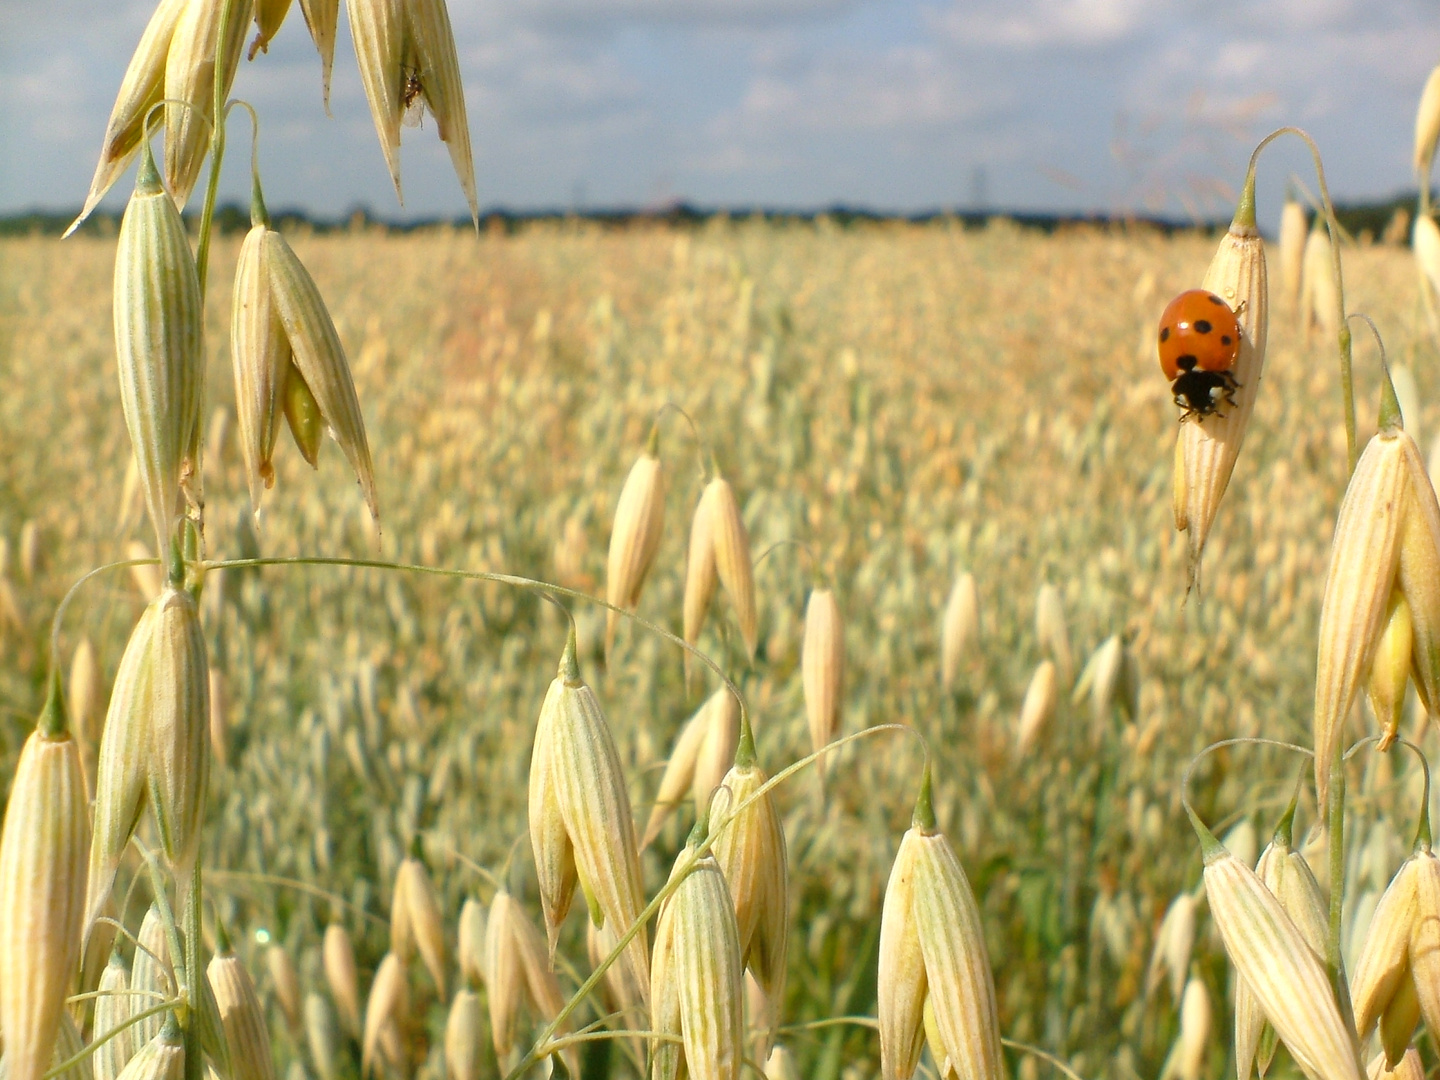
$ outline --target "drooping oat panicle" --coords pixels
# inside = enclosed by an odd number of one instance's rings
[[[479,996],[473,990],[461,987],[452,1003],[447,1019],[444,1038],[444,1051],[447,1080],[479,1080],[482,1064],[481,1057],[483,1033]]]
[[[597,698],[580,677],[573,625],[555,678],[540,711],[530,768],[529,801],[530,832],[552,954],[560,924],[568,911],[577,877],[596,925],[610,919],[620,932],[634,924],[645,904],[632,812],[617,750]],[[643,930],[633,938],[624,958],[641,986],[648,989],[649,951],[647,937]]]
[[[313,990],[305,994],[303,1007],[306,1042],[316,1072],[321,1080],[338,1080],[338,1058],[340,1051],[340,1035],[333,1010],[324,995]]]
[[[479,901],[472,897],[467,897],[462,905],[457,927],[457,952],[456,957],[462,983],[480,985],[485,982],[485,969],[486,911]]]
[[[1358,691],[1368,679],[1387,621],[1392,593],[1398,587],[1410,611],[1412,669],[1420,695],[1429,702],[1440,690],[1440,512],[1418,448],[1400,427],[1398,409],[1384,413],[1381,431],[1368,443],[1350,479],[1337,519],[1320,620],[1314,719],[1317,798],[1326,806],[1330,770],[1342,724]]]
[[[49,1069],[70,986],[78,968],[83,927],[89,823],[85,788],[78,747],[66,729],[57,677],[39,724],[22,748],[11,784],[0,840],[0,998],[0,1026],[10,1079],[37,1080]]]
[[[393,953],[387,953],[378,966],[366,1006],[362,1044],[362,1078],[375,1075],[385,1031],[401,1021],[409,1011],[409,992],[402,963]]]
[[[978,591],[973,575],[966,572],[959,575],[953,585],[946,604],[941,629],[941,671],[943,688],[949,690],[954,688],[968,650],[978,643],[980,630]]]
[[[1195,935],[1197,901],[1192,893],[1185,891],[1177,895],[1168,907],[1157,932],[1146,978],[1146,996],[1153,994],[1167,974],[1173,1002],[1178,1006],[1189,969],[1189,963]]]
[[[428,107],[436,120],[440,138],[446,143],[473,218],[478,222],[478,207],[467,117],[452,30],[444,0],[347,0],[347,9],[362,82],[392,180],[402,203],[399,163],[402,119],[417,106]]]
[[[189,457],[198,429],[204,390],[204,368],[199,282],[184,225],[163,185],[147,144],[143,147],[136,186],[122,219],[116,255],[113,295],[114,329],[122,407],[161,556],[169,551],[176,520],[182,509],[182,487],[199,464]]]
[[[882,911],[878,981],[878,1010],[883,1080],[909,1080],[916,1067],[925,1036],[927,1002],[940,1048],[957,1074],[970,1080],[1000,1080],[1003,1074],[994,987],[977,906],[964,873],[945,836],[937,830],[931,800],[929,771],[927,766],[911,827],[903,838],[893,866]]]
[[[163,1025],[159,1031],[145,1043],[131,1059],[120,1075],[120,1080],[183,1080],[185,1073],[185,1055],[182,1032],[175,1020],[173,1013],[166,1013]]]
[[[1278,247],[1280,274],[1284,300],[1290,312],[1299,313],[1299,307],[1304,251],[1308,230],[1307,216],[1303,206],[1288,189],[1282,210],[1278,233]]]
[[[300,0],[301,7],[308,30],[320,56],[322,67],[322,100],[328,116],[330,111],[329,101],[340,0]]]
[[[288,396],[307,391],[325,429],[337,441],[355,473],[373,520],[379,521],[373,466],[361,410],[343,345],[315,282],[279,231],[267,228],[261,240],[260,264],[269,282],[270,300],[290,349],[292,364],[285,376]],[[303,452],[302,427],[298,432],[292,417],[292,429]],[[245,361],[237,355],[236,367]]]
[[[1187,589],[1197,583],[1204,548],[1239,454],[1260,387],[1268,328],[1268,292],[1264,244],[1255,222],[1253,174],[1248,176],[1232,223],[1202,281],[1201,287],[1221,297],[1237,316],[1241,332],[1240,348],[1232,370],[1237,385],[1233,407],[1180,424],[1177,448],[1174,503],[1177,528],[1187,532],[1188,548]]]
[[[1280,903],[1254,872],[1225,850],[1192,814],[1205,854],[1204,882],[1211,914],[1233,968],[1248,985],[1264,1013],[1299,1066],[1311,1080],[1359,1080],[1361,1074],[1355,1037],[1342,1018],[1322,962]]]
[[[1055,661],[1046,658],[1036,669],[1027,688],[1017,726],[1017,752],[1022,758],[1030,751],[1054,713],[1058,696],[1058,675]]]
[[[652,1077],[672,1077],[681,1071],[696,1080],[739,1080],[743,1066],[744,1012],[743,968],[734,909],[723,872],[712,854],[701,858],[687,873],[682,870],[703,838],[704,820],[691,833],[690,842],[677,858],[671,876],[685,874],[662,908],[657,926],[655,960],[651,970],[653,997],[651,1029],[661,1035],[678,1035],[682,1041],[678,1049],[671,1044],[665,1053],[652,1052]]]
[[[802,652],[802,680],[812,749],[818,751],[834,740],[840,727],[845,661],[844,622],[833,591],[827,588],[813,589],[807,604]],[[822,786],[827,767],[827,757],[822,757],[816,762]]]
[[[446,988],[445,963],[446,951],[443,922],[436,893],[427,870],[416,854],[412,853],[400,864],[395,888],[396,906],[400,907],[400,896],[404,897],[403,921],[407,924],[403,936],[407,944],[417,949],[442,998]],[[400,944],[401,934],[396,934],[395,921],[392,917],[392,951],[408,962],[405,950]]]
[[[761,1040],[767,1047],[784,1001],[789,936],[788,855],[782,822],[770,792],[741,808],[770,780],[757,758],[748,720],[743,722],[734,767],[727,773],[711,806],[710,823],[718,832],[711,851],[726,880],[734,906],[742,963],[750,970],[766,999],[769,1024]]]
[[[645,450],[630,469],[618,501],[611,533],[607,569],[606,599],[609,604],[632,611],[637,607],[644,582],[656,555],[663,533],[665,485],[662,465],[658,455],[658,427],[652,426]],[[611,650],[620,614],[610,609],[606,617],[606,653]]]
[[[565,997],[550,965],[545,940],[516,900],[507,892],[499,890],[493,899],[487,921],[484,952],[492,1038],[497,1057],[502,1062],[508,1061],[514,1052],[516,1023],[521,1009],[527,1007],[546,1022],[552,1021],[564,1007]],[[573,1075],[579,1075],[578,1052],[572,1047],[563,1054]],[[569,1032],[569,1025],[562,1025],[559,1033]]]
[[[174,28],[165,64],[164,78],[165,120],[165,179],[177,208],[183,208],[193,189],[210,146],[217,72],[217,42],[222,31],[222,13],[230,9],[218,61],[222,87],[221,99],[228,97],[244,47],[244,39],[255,10],[253,0],[189,0]]]
[[[1437,141],[1440,137],[1440,66],[1436,66],[1430,73],[1423,88],[1416,114],[1414,138],[1413,165],[1421,184],[1428,184]]]
[[[749,538],[733,488],[718,472],[702,497],[710,500],[709,514],[712,531],[716,574],[732,605],[737,625],[749,657],[753,659],[758,638],[758,613]]]
[[[217,950],[205,972],[215,999],[229,1052],[232,1080],[275,1080],[275,1071],[268,1028],[261,1003],[249,971],[231,949],[223,927],[217,923]]]
[[[1053,659],[1062,683],[1069,685],[1074,676],[1074,663],[1060,589],[1047,582],[1038,591],[1036,605],[1036,627],[1037,643],[1041,651]]]
[[[334,1001],[343,1027],[352,1038],[359,1038],[362,1032],[357,971],[352,942],[348,931],[340,923],[332,923],[326,928],[322,944],[322,965],[327,985]]]
[[[120,952],[116,949],[111,954],[97,986],[100,995],[96,998],[92,1026],[94,1041],[98,1044],[91,1061],[95,1080],[115,1080],[134,1053],[134,1032],[126,1023],[135,1010],[128,993],[130,989],[130,969]],[[118,1033],[101,1043],[102,1037],[111,1032]]]
[[[265,951],[265,961],[276,1000],[292,1033],[299,1033],[302,1029],[302,1000],[298,973],[288,951],[284,946],[277,942],[272,942]]]

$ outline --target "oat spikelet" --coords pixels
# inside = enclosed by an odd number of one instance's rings
[[[415,854],[403,860],[398,871],[395,893],[399,907],[399,897],[404,896],[404,938],[416,947],[442,998],[446,994],[445,959],[446,949],[442,917],[434,887],[424,865]],[[404,960],[408,960],[405,950],[397,943],[401,935],[395,932],[392,918],[393,951]]]
[[[927,765],[911,826],[903,838],[891,872],[882,912],[878,982],[878,1010],[883,1080],[908,1080],[916,1068],[925,1035],[927,1009],[944,1060],[957,1075],[975,1080],[1000,1080],[1004,1076],[994,986],[978,910],[966,876],[946,838],[936,827]]]
[[[102,993],[96,999],[93,1020],[94,1041],[99,1042],[92,1059],[94,1080],[115,1080],[134,1053],[134,1032],[125,1025],[132,1013],[132,1000],[127,993],[130,989],[129,966],[118,951],[113,951],[96,988]],[[103,1042],[98,1041],[109,1032],[118,1032],[113,1037]]]
[[[596,925],[612,920],[620,932],[634,924],[645,904],[632,814],[618,753],[598,700],[580,676],[572,626],[559,667],[540,712],[530,768],[529,795],[530,832],[552,956],[560,924],[568,912],[577,878]],[[624,957],[639,985],[648,989],[649,955],[647,935],[642,931],[634,937]]]
[[[1355,1038],[1341,1017],[1322,962],[1281,905],[1256,874],[1223,848],[1193,816],[1204,847],[1206,893],[1212,916],[1232,965],[1245,981],[1292,1056],[1311,1080],[1359,1080],[1361,1075]]]
[[[734,765],[726,775],[711,806],[711,823],[720,830],[711,851],[724,876],[734,905],[742,961],[754,977],[766,1000],[768,1024],[762,1027],[762,1047],[768,1047],[784,1001],[789,934],[787,845],[781,819],[770,792],[741,809],[770,779],[759,763],[749,725],[744,723]]]
[[[366,1006],[362,1044],[362,1076],[369,1077],[375,1074],[386,1030],[401,1022],[409,1010],[409,993],[402,964],[393,953],[387,953],[377,969]]]
[[[474,897],[467,897],[462,906],[458,922],[457,962],[462,982],[481,986],[486,980],[485,969],[486,911]]]
[[[321,1080],[336,1080],[338,1073],[339,1033],[333,1011],[325,996],[315,991],[310,991],[305,996],[303,1009],[305,1025],[306,1041],[315,1069]]]
[[[1056,663],[1048,659],[1041,662],[1033,674],[1023,701],[1017,729],[1017,752],[1022,757],[1028,754],[1055,711],[1058,696]]]
[[[1234,407],[1181,424],[1177,454],[1175,505],[1177,527],[1187,532],[1188,546],[1187,590],[1197,585],[1204,548],[1239,454],[1260,387],[1268,327],[1268,295],[1264,244],[1254,220],[1254,177],[1248,177],[1232,223],[1200,285],[1220,297],[1237,313],[1242,337],[1233,372],[1238,384]]]
[[[972,574],[966,572],[958,576],[948,598],[942,622],[941,646],[942,685],[947,691],[954,688],[968,650],[979,642],[979,610],[978,591]]]
[[[312,39],[320,56],[322,67],[322,100],[328,116],[330,112],[329,101],[336,34],[338,24],[339,0],[300,0],[303,15]]]
[[[233,1080],[274,1080],[275,1074],[269,1033],[261,1003],[251,976],[241,960],[233,953],[223,927],[217,923],[217,951],[207,967],[207,977],[214,995],[229,1052]]]
[[[163,1028],[144,1044],[130,1061],[120,1076],[120,1080],[182,1080],[185,1070],[185,1054],[182,1035],[173,1013],[166,1013]]]
[[[657,925],[655,957],[650,976],[654,999],[651,1027],[657,1034],[678,1035],[682,1044],[656,1044],[652,1078],[672,1077],[682,1070],[695,1080],[739,1080],[744,1060],[743,969],[734,910],[725,878],[714,857],[707,854],[688,872],[662,908]],[[675,878],[703,837],[704,821],[692,831],[690,843],[678,856],[670,878]]]
[[[758,613],[749,538],[734,491],[728,482],[717,474],[708,487],[704,497],[709,499],[716,573],[730,600],[747,654],[753,661],[758,637]]]
[[[687,795],[693,796],[697,817],[708,806],[712,792],[721,782],[733,759],[739,735],[739,705],[727,688],[722,687],[709,697],[683,727],[666,765],[641,845],[642,849],[652,844],[670,816]]]
[[[1189,962],[1195,936],[1197,900],[1190,892],[1182,892],[1174,898],[1167,909],[1157,933],[1146,979],[1146,996],[1153,994],[1168,972],[1172,1000],[1178,1007],[1189,967]]]
[[[214,106],[216,67],[216,42],[219,37],[225,0],[189,0],[176,24],[167,55],[164,72],[165,124],[165,179],[178,209],[183,209],[193,189],[210,146]],[[253,0],[231,0],[227,36],[221,56],[223,79],[222,98],[228,97],[243,49],[245,36],[253,14]]]
[[[357,970],[350,936],[344,927],[336,922],[326,927],[322,945],[322,964],[327,984],[345,1030],[354,1038],[359,1038],[362,1033]]]
[[[280,943],[273,943],[266,949],[265,960],[276,999],[292,1033],[298,1033],[302,1027],[302,1002],[298,974],[288,951]]]
[[[1212,1016],[1210,1000],[1203,983],[1197,978],[1191,977],[1186,984],[1180,1008],[1180,1034],[1161,1071],[1161,1080],[1198,1080],[1202,1072],[1209,1039]]]
[[[37,1080],[49,1068],[65,1010],[65,999],[79,963],[86,888],[86,857],[89,844],[89,823],[78,747],[65,728],[57,683],[37,729],[25,741],[12,781],[0,839],[0,937],[0,1023],[9,1075],[14,1080]]]
[[[817,751],[830,744],[836,737],[840,728],[845,662],[844,623],[834,592],[826,587],[813,589],[807,605],[802,653],[802,680],[812,749]],[[822,785],[829,759],[822,757],[817,763]]]
[[[606,601],[614,606],[632,610],[636,609],[644,582],[656,555],[663,532],[665,485],[662,465],[658,455],[658,428],[653,426],[645,449],[633,465],[622,489],[616,508],[608,555]],[[612,649],[619,614],[611,609],[606,616],[606,653]]]
[[[1317,328],[1324,342],[1328,343],[1336,341],[1339,330],[1338,296],[1334,279],[1331,240],[1323,219],[1317,215],[1306,242],[1302,263],[1301,307],[1307,344]]]
[[[707,486],[697,504],[692,520],[689,540],[683,601],[683,635],[686,643],[693,646],[697,645],[718,581],[715,557],[715,548],[712,486]],[[685,666],[687,685],[693,680],[693,660],[688,651],[685,655]]]
[[[135,188],[122,221],[117,248],[113,292],[113,313],[122,407],[161,556],[168,552],[176,520],[182,509],[182,483],[198,464],[189,458],[198,428],[204,389],[204,364],[198,277],[183,222],[161,183],[147,144],[143,149]]]
[[[1358,692],[1368,679],[1390,614],[1392,593],[1397,587],[1408,604],[1411,630],[1411,666],[1420,695],[1428,702],[1440,693],[1437,647],[1440,643],[1440,512],[1419,451],[1410,436],[1399,428],[1398,409],[1382,413],[1382,430],[1368,443],[1352,475],[1337,518],[1320,620],[1314,718],[1317,799],[1326,806],[1330,770],[1342,724]]]
[[[479,1080],[481,1069],[482,1025],[479,996],[472,990],[463,987],[456,995],[447,1018],[444,1039],[444,1051],[447,1080]]]
[[[1061,681],[1068,686],[1074,675],[1074,662],[1060,590],[1047,581],[1038,591],[1036,605],[1036,627],[1037,643],[1040,649],[1054,660]]]
[[[515,1037],[517,1021],[522,1009],[527,1008],[547,1022],[553,1020],[565,1005],[565,996],[550,966],[545,939],[512,896],[501,889],[493,898],[486,926],[484,953],[492,1039],[498,1061],[509,1062],[516,1050]],[[563,1053],[572,1075],[579,1076],[578,1051],[573,1047]],[[568,1023],[556,1032],[562,1035],[570,1030]]]

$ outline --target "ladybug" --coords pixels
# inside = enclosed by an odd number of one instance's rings
[[[1241,331],[1236,314],[1222,298],[1204,289],[1193,289],[1181,293],[1170,302],[1161,317],[1158,338],[1159,359],[1165,375],[1172,383],[1173,402],[1184,410],[1180,420],[1219,414],[1221,402],[1234,406],[1234,393],[1239,387],[1232,370],[1240,349]]]

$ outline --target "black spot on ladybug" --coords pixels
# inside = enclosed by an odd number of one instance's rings
[[[1219,305],[1223,305],[1224,301],[1220,298],[1213,294],[1209,294],[1208,299],[1213,303]]]
[[[1183,371],[1190,371],[1195,368],[1197,361],[1197,357],[1193,355],[1187,354],[1177,358],[1176,363],[1178,368]]]
[[[1193,323],[1193,327],[1198,333],[1207,334],[1213,329],[1212,324],[1207,320],[1197,320]]]
[[[1159,339],[1162,343],[1168,340],[1170,333],[1170,327],[1162,327],[1159,335]]]
[[[1222,344],[1227,346],[1231,344],[1233,339],[1228,335],[1222,335],[1221,340]]]

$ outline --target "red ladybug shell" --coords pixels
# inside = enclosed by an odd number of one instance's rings
[[[1166,378],[1172,381],[1191,371],[1224,372],[1232,368],[1239,353],[1241,333],[1237,317],[1223,299],[1207,290],[1193,289],[1181,293],[1172,300],[1161,317],[1158,335],[1159,359]]]

